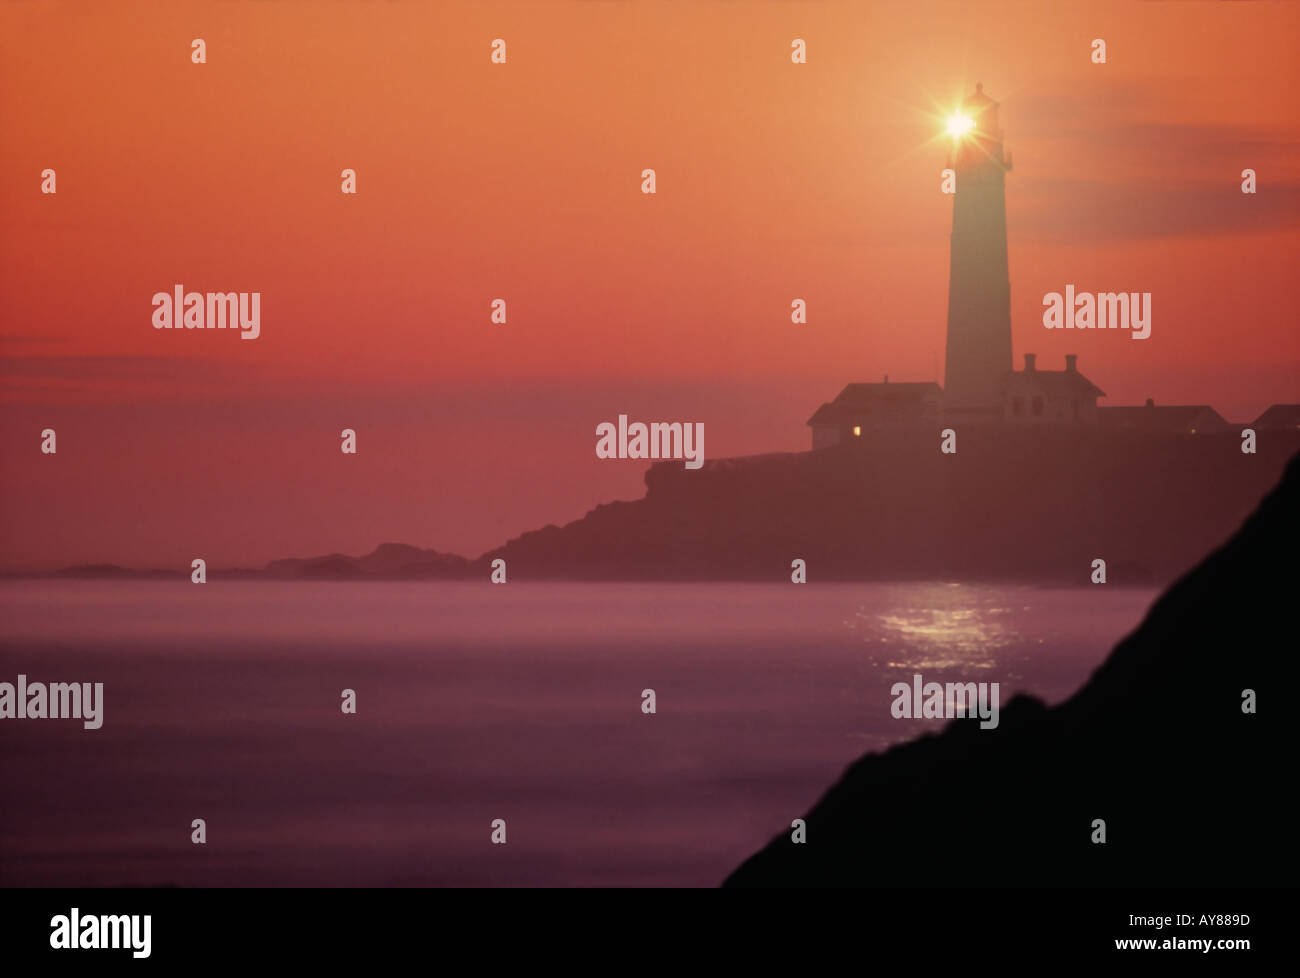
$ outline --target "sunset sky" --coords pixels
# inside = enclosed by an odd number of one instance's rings
[[[597,460],[595,425],[618,419],[704,422],[706,458],[808,448],[807,418],[848,381],[942,380],[951,202],[939,189],[948,144],[939,119],[980,81],[995,100],[1015,168],[1006,178],[1014,353],[1058,370],[1067,352],[1108,396],[1101,404],[1210,403],[1232,421],[1248,421],[1272,403],[1300,401],[1300,326],[1294,297],[1300,229],[1300,3],[1237,3],[437,2],[215,2],[211,3],[4,3],[0,22],[0,568],[33,570],[89,561],[186,568],[197,555],[216,568],[401,542],[474,556],[526,530],[575,519],[598,503],[641,496],[645,462]],[[1152,337],[1044,330],[1041,298],[1070,282],[1080,290],[1152,292]],[[262,292],[262,336],[151,328],[151,296],[179,282],[189,290]],[[57,429],[58,455],[40,454],[40,429]],[[339,452],[342,428],[358,430],[358,455]],[[340,194],[341,169],[358,171],[358,195]],[[809,324],[790,324],[791,299],[807,300]],[[508,301],[509,324],[489,323],[492,299]],[[1108,64],[1090,63],[1091,39],[1106,39]],[[807,41],[808,64],[791,64],[791,39]],[[1258,171],[1258,194],[1239,192],[1245,167]],[[57,195],[39,192],[44,168],[57,170]],[[658,194],[640,193],[645,167],[657,170]],[[190,63],[192,39],[206,40],[207,64]],[[506,40],[507,64],[490,64],[490,43]]]

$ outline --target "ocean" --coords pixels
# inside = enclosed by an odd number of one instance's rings
[[[868,584],[240,582],[32,580],[0,582],[0,682],[104,682],[102,728],[93,731],[74,719],[0,719],[0,886],[510,886],[514,885],[711,886],[812,806],[852,760],[942,727],[947,721],[891,717],[891,685],[902,680],[999,682],[1003,709],[1021,691],[1055,703],[1071,695],[1143,616],[1156,591],[942,583]],[[344,689],[356,691],[356,715],[340,710]],[[205,820],[206,843],[191,843],[195,818]],[[492,844],[493,820],[504,820],[506,844]],[[643,690],[654,690],[655,714],[643,713]]]

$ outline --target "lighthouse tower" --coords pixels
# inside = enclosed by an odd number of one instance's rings
[[[951,127],[954,143],[948,166],[956,172],[952,231],[944,390],[944,411],[958,418],[996,418],[1001,410],[1002,384],[1013,367],[1005,207],[1004,174],[1011,169],[1010,157],[1003,157],[1002,134],[998,127],[997,103],[984,94],[979,83],[974,94],[964,101],[962,113]]]

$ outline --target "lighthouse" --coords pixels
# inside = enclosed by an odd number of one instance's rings
[[[995,420],[1002,411],[1003,381],[1013,368],[1010,320],[1010,299],[1005,206],[1005,173],[1011,169],[1010,157],[1004,157],[1001,131],[998,127],[998,103],[984,94],[980,83],[948,126],[954,141],[948,165],[956,174],[950,253],[950,270],[944,388],[944,413],[959,418]]]
[[[812,430],[813,450],[846,443],[866,443],[884,429],[932,430],[936,422],[1045,422],[1095,420],[1096,397],[1104,394],[1078,373],[1072,356],[1065,372],[1037,371],[1031,354],[1024,377],[1013,372],[1004,180],[1012,161],[1004,155],[996,105],[978,86],[947,124],[953,142],[948,164],[955,177],[944,388],[933,382],[890,383],[887,374],[881,383],[849,383],[833,401],[823,404],[806,423]]]

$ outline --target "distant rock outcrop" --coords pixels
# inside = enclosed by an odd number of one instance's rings
[[[981,731],[976,720],[955,720],[940,732],[859,760],[806,816],[806,843],[794,844],[787,828],[725,881],[728,886],[1064,886],[1097,885],[1170,886],[1295,885],[1299,868],[1295,828],[1295,722],[1291,715],[1297,645],[1295,603],[1300,581],[1300,462],[1296,457],[1282,480],[1233,537],[1162,596],[1136,631],[1120,643],[1077,695],[1053,709],[1022,695],[1002,710],[998,728]],[[1242,712],[1245,689],[1256,694],[1258,714]],[[1094,819],[1105,820],[1106,843],[1092,842]],[[866,708],[888,710],[887,688]]]
[[[60,569],[53,573],[55,577],[98,580],[173,579],[188,579],[190,571],[188,566],[181,569],[133,569],[114,564],[81,564]]]
[[[265,577],[318,580],[455,578],[467,577],[472,563],[464,557],[397,543],[386,543],[378,546],[375,551],[360,557],[335,554],[313,558],[296,558],[276,560],[267,565]]]
[[[140,572],[112,564],[81,564],[60,569],[56,576],[72,578],[95,579],[133,578],[140,576]]]

